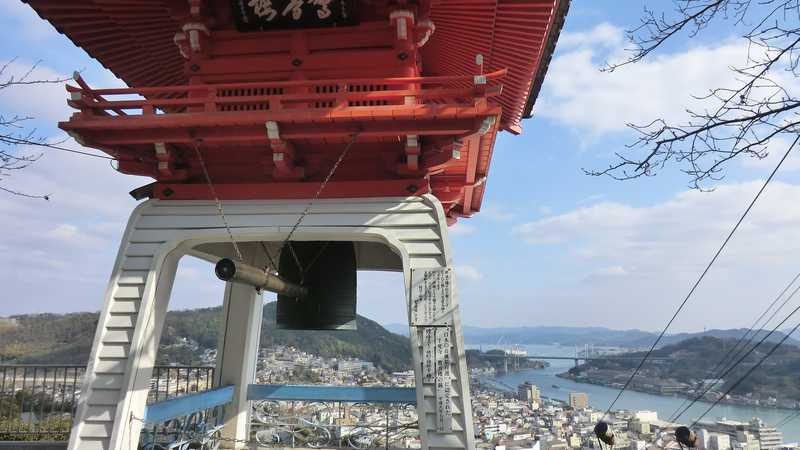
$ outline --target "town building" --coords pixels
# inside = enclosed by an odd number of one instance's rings
[[[710,435],[709,444],[709,448],[713,450],[731,450],[731,442],[730,437],[726,434],[718,433],[714,433]]]
[[[359,373],[372,370],[374,369],[374,365],[372,362],[368,362],[355,359],[351,360],[339,360],[337,366],[337,370],[343,373],[350,374]]]
[[[529,382],[525,382],[518,386],[518,398],[521,400],[529,403],[534,402],[539,403],[541,399],[539,387]]]
[[[575,410],[580,410],[588,408],[588,396],[586,393],[582,393],[570,392],[568,396],[568,403],[571,408]]]
[[[761,419],[755,418],[749,422],[749,429],[757,438],[760,444],[762,450],[774,450],[783,442],[783,434],[774,427],[766,425]]]
[[[755,438],[752,434],[746,431],[738,431],[736,434],[735,442],[733,446],[734,450],[759,450],[761,449],[759,440]]]
[[[640,419],[636,419],[629,422],[629,430],[635,433],[644,434],[650,434],[651,432],[650,422],[644,421],[638,420]]]
[[[775,428],[764,423],[761,419],[755,418],[749,422],[745,422],[721,418],[713,422],[703,422],[702,426],[712,432],[726,434],[734,441],[737,437],[737,433],[741,431],[746,431],[752,434],[758,440],[761,450],[776,450],[783,440],[783,434]]]
[[[646,422],[651,423],[658,421],[658,413],[655,411],[637,411],[634,415],[636,419],[642,422]]]
[[[697,429],[696,433],[698,441],[697,442],[697,446],[700,448],[705,449],[709,448],[710,440],[710,434],[708,430],[704,428],[702,428],[698,430]]]

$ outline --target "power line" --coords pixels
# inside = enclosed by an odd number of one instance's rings
[[[734,234],[742,222],[773,178],[788,156],[800,138],[799,134],[789,147],[781,159],[771,173],[725,239],[677,309],[634,371],[620,390],[605,412],[602,418],[605,418],[638,373],[672,324],[684,307]]]
[[[718,370],[723,372],[730,362],[732,362],[736,355],[747,348],[757,336],[757,331],[748,340],[748,336],[755,330],[761,331],[787,303],[793,296],[787,297],[783,302],[762,325],[758,325],[764,317],[789,290],[796,282],[800,276],[800,272],[798,272],[788,285],[786,285],[776,298],[770,304],[753,323],[749,328],[739,339],[733,347],[726,353],[723,356],[712,369],[708,371],[705,377],[707,379],[719,379]],[[683,401],[669,417],[670,423],[675,421],[679,418],[678,412],[682,410],[685,405],[691,398],[687,397]],[[739,347],[744,341],[744,346]]]
[[[693,427],[701,420],[723,399],[727,396],[747,378],[751,374],[789,338],[800,326],[800,321],[792,329],[790,332],[786,333],[784,337],[777,343],[752,367],[715,401],[711,405],[700,417],[694,420],[690,428]],[[786,320],[800,308],[799,306],[797,310],[796,308],[784,321]]]
[[[778,428],[780,428],[786,425],[787,425],[799,417],[800,417],[800,410],[799,410],[795,412],[792,412],[788,415],[775,426]]]
[[[719,376],[720,378],[728,375],[752,353],[757,348],[763,343],[783,325],[787,321],[796,313],[800,310],[800,305],[791,312],[755,345],[751,348],[729,367],[721,374]],[[684,408],[675,418],[676,421],[681,416],[699,400],[705,396],[716,384],[716,383],[710,385],[701,393],[694,398],[689,405]],[[800,285],[792,293],[789,298],[793,298],[796,293],[800,290]],[[789,332],[781,342],[785,341],[791,333]]]
[[[50,149],[62,151],[96,158],[119,161],[121,160],[118,158],[102,155],[95,154],[87,152],[76,150],[52,144],[35,142],[26,140],[14,139],[14,141],[9,144],[16,145],[24,145],[42,147]],[[7,140],[7,137],[2,138]]]

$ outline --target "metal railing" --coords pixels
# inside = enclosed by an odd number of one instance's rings
[[[0,367],[0,441],[31,440],[67,440],[71,428],[73,411],[77,401],[85,372],[85,366],[73,365],[9,365]]]
[[[419,444],[418,419],[414,405],[394,399],[387,403],[356,403],[341,401],[251,400],[251,441],[263,447],[347,448],[351,449],[390,448],[413,448]],[[0,365],[0,441],[28,441],[35,440],[66,441],[69,437],[75,407],[79,399],[86,367],[78,365]],[[141,443],[146,448],[176,448],[197,440],[187,440],[187,436],[204,436],[212,441],[219,439],[218,432],[222,412],[221,405],[202,409],[181,417],[152,422],[143,429]],[[153,371],[148,399],[150,405],[214,389],[214,367],[156,366]]]
[[[81,365],[0,365],[0,441],[49,440],[68,440],[74,414],[85,374],[86,367]],[[214,367],[166,366],[155,366],[147,403],[151,403],[191,393],[203,391],[213,387]]]
[[[264,400],[251,402],[251,439],[262,447],[375,449],[418,448],[420,444],[417,412],[415,405],[333,402],[279,401]]]
[[[221,432],[224,416],[224,406],[231,402],[235,390],[232,385],[222,387],[185,395],[151,404],[146,408],[142,419],[143,427],[139,442],[141,450],[176,450],[195,449],[214,450],[218,448],[223,438]]]
[[[192,393],[201,392],[213,388],[214,371],[214,367],[174,366],[156,366],[153,370],[148,398],[148,404],[165,400]]]

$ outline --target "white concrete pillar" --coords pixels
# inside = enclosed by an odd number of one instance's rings
[[[262,320],[263,300],[253,287],[236,283],[228,282],[226,286],[220,328],[216,369],[217,386],[234,385],[236,388],[232,402],[225,407],[223,437],[244,440],[249,438],[250,405],[246,398],[248,385],[254,383]],[[245,444],[234,444],[223,442],[224,448],[246,448]]]

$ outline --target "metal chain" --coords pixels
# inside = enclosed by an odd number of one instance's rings
[[[303,284],[306,276],[325,250],[329,246],[330,242],[328,241],[322,246],[315,256],[310,262],[306,268],[303,272],[300,284]]]
[[[330,171],[321,183],[315,194],[309,202],[305,209],[300,215],[283,242],[282,248],[286,248],[295,232],[309,213],[315,201],[317,201],[330,180],[357,139],[361,132],[360,131],[353,134],[350,140],[345,147],[332,167]],[[303,268],[297,255],[291,245],[288,245],[297,265],[301,272],[303,272]]]
[[[268,272],[270,268],[272,268],[272,272],[277,273],[278,267],[273,258],[266,245],[262,240],[260,243],[264,252],[267,257],[269,261],[265,266],[264,271]]]
[[[201,167],[203,173],[216,204],[217,209],[220,215],[234,249],[240,262],[244,262],[244,259],[237,243],[235,240],[225,214],[222,203],[217,194],[208,172],[203,158],[198,146],[197,141],[194,141],[194,149],[200,163]]]

